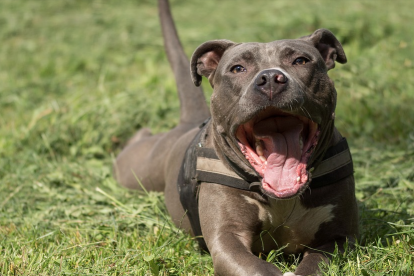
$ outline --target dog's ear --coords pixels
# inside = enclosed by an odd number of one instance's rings
[[[318,29],[312,34],[301,38],[309,41],[317,48],[325,62],[327,69],[329,70],[335,67],[335,61],[343,64],[347,62],[346,56],[342,46],[333,33],[326,29]]]
[[[214,40],[203,43],[199,46],[195,51],[192,56],[191,61],[191,73],[193,81],[196,86],[200,86],[202,79],[202,75],[208,78],[211,84],[212,84],[211,80],[222,56],[227,49],[231,46],[236,44],[234,42],[227,40]]]

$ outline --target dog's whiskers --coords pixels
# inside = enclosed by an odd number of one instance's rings
[[[310,120],[314,121],[312,118],[311,114],[310,114],[306,108],[307,107],[300,107],[300,108],[305,114],[306,112]]]

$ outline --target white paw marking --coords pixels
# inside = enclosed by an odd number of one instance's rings
[[[284,276],[299,276],[291,272],[287,272],[282,275]]]

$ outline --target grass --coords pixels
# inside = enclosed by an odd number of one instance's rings
[[[164,206],[162,194],[129,191],[119,187],[112,177],[111,164],[124,143],[139,127],[147,126],[158,132],[168,130],[178,122],[178,105],[174,81],[164,54],[155,3],[148,0],[103,1],[45,0],[41,1],[1,0],[0,8],[0,275],[214,275],[211,258],[198,253],[195,241],[172,225]],[[326,275],[413,275],[414,259],[414,58],[413,1],[386,1],[257,1],[184,1],[174,0],[172,4],[179,31],[188,56],[201,43],[209,39],[225,38],[237,41],[265,41],[303,36],[323,27],[331,29],[343,44],[349,64],[339,65],[330,74],[338,89],[337,126],[348,139],[353,153],[361,218],[361,238],[357,247],[343,254],[336,253]],[[287,271],[297,266],[297,258],[282,256],[277,250],[265,257]],[[212,91],[204,82],[207,98]]]

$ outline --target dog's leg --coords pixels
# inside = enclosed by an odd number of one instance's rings
[[[140,141],[144,139],[152,136],[151,130],[148,128],[143,128],[136,132],[133,137],[129,139],[125,146],[126,147],[130,145]]]
[[[320,272],[319,265],[322,261],[328,263],[329,261],[328,257],[321,253],[314,252],[312,253],[306,254],[300,263],[295,272],[296,275],[311,276],[316,276],[321,274],[319,274]]]
[[[340,252],[344,252],[344,243],[345,245],[348,238],[352,245],[353,237],[347,237],[349,238],[343,237],[345,238],[338,238],[333,242],[327,243],[322,246],[312,249],[307,250],[304,254],[304,256],[302,260],[298,266],[295,272],[296,275],[313,275],[311,276],[323,275],[320,271],[319,266],[321,262],[329,263],[331,256],[330,256],[335,250],[337,246]]]
[[[165,133],[152,136],[139,130],[135,135],[127,144],[127,145],[116,158],[114,166],[114,171],[115,177],[120,184],[131,189],[140,189],[142,184],[146,190],[162,191],[164,188],[163,179],[163,175],[159,173],[159,166],[162,166],[163,162],[158,153],[160,148],[156,146],[165,139]]]
[[[261,216],[263,215],[259,209],[251,206],[246,199],[250,196],[249,192],[233,189],[225,186],[209,183],[200,185],[199,201],[200,219],[203,236],[207,244],[213,260],[216,275],[234,276],[269,275],[282,275],[281,271],[274,265],[263,260],[254,255],[251,249],[254,238],[260,235],[262,225]]]

